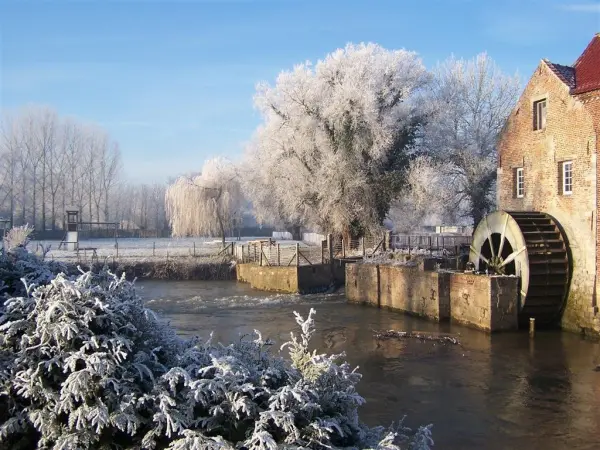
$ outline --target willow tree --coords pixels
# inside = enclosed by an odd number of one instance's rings
[[[179,237],[190,236],[220,236],[224,245],[226,230],[231,228],[239,217],[244,198],[241,191],[235,168],[232,163],[222,158],[217,158],[206,161],[200,174],[195,176],[184,176],[179,178],[167,188],[165,196],[166,211],[171,227],[173,236]]]
[[[414,96],[428,80],[427,72],[416,54],[405,50],[387,50],[375,44],[350,45],[337,50],[315,65],[306,63],[279,74],[275,86],[260,84],[254,101],[263,118],[246,155],[247,178],[245,187],[259,217],[278,217],[287,222],[306,225],[326,231],[355,235],[362,229],[381,225],[397,187],[396,176],[401,175],[407,164],[411,140],[423,109]]]

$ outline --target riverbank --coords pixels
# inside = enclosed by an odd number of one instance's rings
[[[236,276],[236,263],[229,257],[200,258],[196,257],[179,257],[175,258],[116,260],[109,260],[90,263],[66,262],[69,272],[76,272],[78,267],[84,270],[97,271],[106,263],[114,274],[121,276],[124,272],[127,279],[135,279],[174,281],[185,281],[189,280],[200,281],[212,281],[235,280]]]

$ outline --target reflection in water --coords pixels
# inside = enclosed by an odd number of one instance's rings
[[[306,315],[311,307],[317,309],[315,347],[329,353],[348,352],[348,362],[359,367],[363,377],[358,390],[368,402],[361,410],[361,418],[371,425],[389,424],[407,415],[406,425],[413,426],[433,422],[436,448],[447,449],[479,448],[492,449],[585,449],[600,448],[597,431],[600,426],[600,373],[592,370],[600,361],[600,346],[571,334],[555,332],[538,332],[532,342],[526,333],[505,333],[492,336],[455,325],[432,323],[397,313],[365,306],[346,304],[343,294],[301,296],[272,294],[252,290],[248,285],[231,282],[166,282],[147,281],[139,283],[141,294],[151,308],[167,317],[181,334],[207,337],[212,330],[216,340],[227,343],[258,328],[266,336],[281,344],[295,328],[293,310]],[[375,342],[372,331],[380,329],[415,331],[439,331],[460,335],[461,346],[413,340]]]

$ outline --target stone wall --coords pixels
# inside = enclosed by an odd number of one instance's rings
[[[321,291],[328,288],[334,280],[337,272],[339,271],[327,264],[321,264],[302,266],[260,266],[254,263],[237,264],[237,280],[240,281],[250,283],[253,288],[262,290],[279,292],[296,293],[308,293]]]
[[[569,93],[569,87],[560,80],[545,63],[541,62],[532,76],[507,122],[499,142],[498,175],[498,208],[507,211],[540,211],[552,215],[563,228],[567,237],[573,265],[572,280],[562,322],[564,328],[579,331],[583,328],[600,330],[595,314],[597,241],[596,243],[597,215],[597,125],[592,101],[583,101]],[[544,98],[547,102],[546,128],[533,131],[533,102]],[[573,194],[562,195],[561,163],[565,161],[573,161]],[[518,167],[524,170],[524,197],[517,198],[515,190],[515,171]]]
[[[349,302],[364,303],[379,307],[384,307],[416,315],[438,321],[450,320],[469,326],[488,331],[517,329],[518,325],[517,315],[518,277],[492,277],[459,273],[425,271],[417,266],[405,266],[362,264],[346,265],[346,296]]]
[[[461,273],[452,273],[450,277],[450,293],[451,317],[452,321],[484,330],[509,330],[518,328],[518,310],[517,306],[518,290],[518,278],[512,277],[489,276]]]
[[[332,284],[332,269],[330,265],[326,264],[322,264],[318,265],[302,266],[297,267],[298,293],[308,293],[318,291],[328,287]]]
[[[367,303],[380,307],[384,307],[408,313],[438,321],[448,320],[450,316],[449,273],[422,271],[417,267],[367,264],[354,264],[346,266],[346,296],[349,302]]]
[[[298,276],[297,267],[277,266],[261,266],[251,263],[238,264],[236,268],[238,281],[250,283],[253,288],[261,290],[291,293],[296,293],[299,291],[298,286]]]

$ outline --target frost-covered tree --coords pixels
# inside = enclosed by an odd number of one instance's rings
[[[458,204],[464,201],[468,202],[468,214],[475,226],[494,207],[497,154],[497,139],[502,128],[516,101],[520,89],[518,77],[505,75],[485,52],[470,61],[451,58],[436,68],[429,98],[433,112],[428,121],[423,140],[424,149],[427,153],[452,164],[452,176],[455,181],[455,199],[453,203]]]
[[[166,210],[172,229],[173,236],[220,236],[225,244],[225,233],[241,213],[244,200],[236,170],[232,163],[222,158],[216,158],[206,161],[199,175],[190,177],[184,176],[179,178],[169,186],[165,194]]]
[[[420,123],[420,103],[415,101],[415,95],[429,78],[417,54],[403,50],[389,51],[375,44],[350,45],[337,50],[313,66],[310,62],[298,65],[293,70],[280,73],[274,86],[263,83],[258,86],[254,103],[264,118],[246,154],[245,189],[253,203],[259,219],[278,218],[292,224],[306,225],[328,231],[346,234],[357,234],[361,229],[380,226],[388,211],[390,202],[399,190],[414,134]]]
[[[460,203],[454,203],[457,199],[455,193],[458,189],[453,175],[454,169],[453,165],[449,162],[437,160],[429,156],[420,155],[411,161],[406,176],[406,184],[397,199],[392,203],[389,214],[389,218],[394,226],[395,231],[403,233],[417,232],[423,226],[430,226],[444,224],[456,224],[464,211],[465,205]]]

